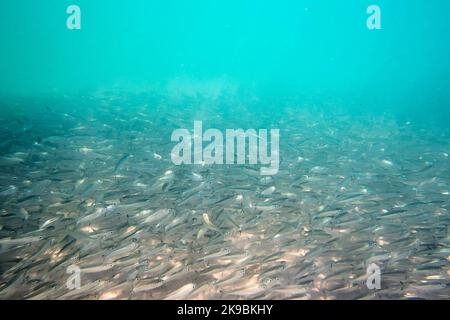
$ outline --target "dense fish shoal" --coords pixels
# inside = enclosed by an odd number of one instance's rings
[[[401,121],[390,115],[350,115],[331,108],[326,114],[309,107],[286,105],[276,112],[235,96],[218,99],[197,96],[174,100],[163,96],[102,93],[90,96],[78,96],[27,105],[30,109],[1,119],[0,136],[0,299],[391,299],[449,299],[450,260],[449,213],[450,198],[449,133],[429,125]],[[261,176],[258,165],[174,165],[170,159],[172,130],[191,127],[195,119],[212,128],[280,128],[280,169],[276,176]],[[371,290],[366,286],[367,268],[373,262],[381,268],[381,290]],[[67,286],[70,266],[77,266],[81,273],[80,287],[72,291]]]

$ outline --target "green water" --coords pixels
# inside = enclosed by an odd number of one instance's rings
[[[0,13],[0,299],[449,299],[450,197],[449,132],[450,108],[450,0],[297,0],[293,1],[193,0],[1,0]],[[194,142],[203,136],[192,127],[201,121],[204,130],[215,127],[214,142],[221,141],[228,129],[249,129],[249,140],[258,136],[255,129],[270,129],[270,138],[259,139],[259,148],[270,139],[273,175],[261,176],[264,155],[246,155],[246,143],[237,146],[245,163],[234,163],[234,143],[226,162],[203,162],[206,151],[194,146],[194,164],[173,159],[178,138],[170,139],[179,128]],[[81,30],[68,30],[66,8],[74,3],[81,8]],[[381,8],[381,30],[369,30],[367,8],[374,3]],[[365,283],[373,262],[381,273],[382,286],[374,289]],[[79,268],[81,287],[67,285],[70,272]]]
[[[450,45],[447,34],[450,29],[450,3],[445,0],[353,1],[347,4],[336,0],[300,1],[158,1],[136,0],[130,2],[117,0],[73,1],[48,0],[39,2],[32,0],[9,0],[2,3],[0,14],[0,92],[4,95],[26,96],[91,92],[98,89],[147,87],[160,88],[177,78],[206,83],[221,80],[275,102],[293,99],[299,102],[310,101],[319,105],[334,104],[359,113],[367,111],[389,111],[421,117],[431,111],[441,120],[449,115]],[[81,7],[82,30],[68,30],[66,26],[66,8],[73,3]],[[380,5],[382,30],[370,30],[366,27],[367,7],[372,4]]]

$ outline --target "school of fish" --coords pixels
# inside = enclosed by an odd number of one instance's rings
[[[387,115],[349,116],[330,107],[326,113],[311,105],[282,104],[276,117],[269,106],[259,107],[262,102],[254,97],[170,97],[155,94],[102,92],[91,96],[68,96],[63,99],[9,102],[0,120],[0,299],[390,299],[450,299],[450,250],[449,221],[450,193],[449,132]],[[174,165],[171,160],[171,132],[178,128],[192,129],[194,119],[211,128],[280,128],[280,170],[276,176],[261,176],[258,165]],[[381,288],[375,291],[367,287],[367,266],[374,263],[381,269]],[[80,271],[80,285],[74,289],[67,286],[74,265]]]

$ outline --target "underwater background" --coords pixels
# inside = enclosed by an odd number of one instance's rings
[[[136,0],[131,3],[117,0],[76,1],[82,10],[82,30],[75,31],[66,29],[66,9],[73,2],[50,0],[40,3],[31,0],[5,1],[1,11],[1,92],[6,95],[64,94],[111,87],[115,85],[130,87],[164,85],[175,78],[192,78],[198,81],[212,81],[219,78],[277,101],[294,97],[314,100],[318,105],[326,100],[356,112],[374,111],[378,112],[389,111],[410,115],[428,115],[432,110],[448,117],[449,58],[450,46],[446,36],[450,23],[448,18],[450,5],[447,1],[382,1],[376,3],[382,10],[382,30],[370,30],[366,27],[367,7],[374,3],[358,0],[346,5],[337,0],[319,1],[228,1],[224,2],[202,1],[189,2],[172,0],[162,2]]]
[[[71,299],[241,299],[449,299],[450,267],[449,208],[450,176],[449,164],[450,82],[450,2],[446,0],[356,0],[349,2],[334,0],[259,1],[101,0],[4,0],[0,12],[0,298]],[[272,177],[261,177],[256,166],[175,166],[170,159],[173,129],[192,129],[195,120],[202,121],[205,128],[280,128],[280,172]],[[366,286],[366,267],[373,262],[381,268],[382,289],[372,290]],[[381,30],[368,30],[366,8],[374,3],[381,8]],[[69,30],[66,25],[68,5],[81,7],[81,30]],[[73,290],[66,288],[67,268],[74,264],[81,269],[82,286]]]

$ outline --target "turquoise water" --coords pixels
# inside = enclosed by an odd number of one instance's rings
[[[0,91],[5,94],[24,94],[82,92],[116,85],[133,87],[162,85],[177,77],[186,77],[205,81],[225,77],[243,88],[253,90],[259,95],[265,94],[276,100],[302,97],[313,99],[320,104],[326,98],[332,103],[338,103],[347,108],[353,107],[357,112],[387,110],[415,115],[428,113],[430,109],[448,117],[449,58],[450,46],[445,35],[450,26],[448,15],[450,8],[448,1],[376,1],[382,11],[382,30],[372,31],[366,28],[366,9],[372,2],[359,0],[346,5],[339,1],[229,1],[225,2],[197,1],[193,3],[180,1],[133,1],[133,5],[117,0],[76,1],[82,10],[82,31],[71,31],[66,28],[66,8],[73,2],[51,0],[37,4],[34,0],[6,1],[2,6],[0,35],[2,44],[0,64]]]
[[[449,299],[449,201],[450,41],[450,2],[446,0],[357,0],[346,3],[336,0],[222,1],[4,0],[0,8],[0,298],[133,299],[289,299]],[[173,131],[182,127],[193,131],[194,121],[203,121],[204,129],[280,129],[280,159],[278,175],[261,177],[257,165],[174,165],[171,156]],[[381,267],[382,289],[374,290],[365,287],[366,269],[372,262]],[[68,5],[81,7],[81,30],[69,30],[66,25]],[[381,30],[369,30],[366,25],[368,5],[381,7]],[[82,287],[71,291],[65,286],[71,264],[81,267]]]

